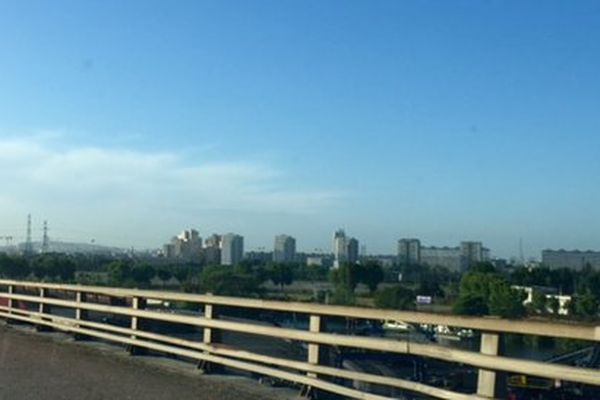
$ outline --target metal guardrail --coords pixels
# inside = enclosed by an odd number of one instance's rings
[[[0,298],[7,299],[6,305],[0,306],[0,317],[26,322],[59,330],[167,353],[264,375],[335,393],[349,398],[373,400],[389,399],[383,396],[348,387],[326,380],[325,376],[387,386],[443,399],[493,399],[496,392],[496,371],[502,371],[600,386],[600,372],[593,369],[543,363],[498,355],[500,334],[510,333],[586,340],[600,342],[600,326],[551,322],[466,317],[387,310],[275,301],[145,290],[54,284],[8,280],[0,280]],[[469,365],[479,369],[477,393],[464,394],[404,379],[342,369],[320,364],[320,355],[324,345],[338,346],[383,352],[415,355],[444,361]],[[482,332],[480,352],[453,349],[433,344],[423,344],[391,339],[337,334],[322,331],[322,317],[340,317],[362,319],[399,320],[412,323],[438,324],[478,330]],[[308,343],[308,356],[305,362],[263,355],[222,345],[215,341],[215,330],[245,333],[273,338],[294,340]],[[309,316],[309,330],[283,328],[252,323],[219,319],[216,309],[222,306],[273,311],[300,313]],[[139,322],[145,319],[205,328],[201,340],[195,341],[143,330]],[[183,313],[168,313],[143,309],[148,299],[193,303],[203,310],[203,316],[194,316]],[[129,317],[131,322],[129,327],[118,326],[112,323],[86,320],[87,310]],[[130,299],[123,305],[112,305],[88,301],[87,296],[103,296],[107,298]],[[48,306],[62,307],[74,310],[74,318],[54,315],[48,312]],[[16,302],[39,305],[36,312],[18,307]]]

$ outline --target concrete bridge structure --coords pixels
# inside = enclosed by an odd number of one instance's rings
[[[0,316],[10,322],[18,321],[72,334],[77,338],[89,338],[127,346],[132,353],[165,354],[185,360],[194,360],[204,371],[215,371],[224,368],[240,371],[259,379],[294,383],[305,396],[318,391],[348,398],[378,400],[418,395],[423,398],[460,399],[497,399],[501,388],[499,377],[504,374],[535,377],[551,381],[558,387],[572,382],[589,387],[600,386],[600,373],[598,369],[571,365],[551,364],[501,355],[501,336],[506,333],[580,340],[596,345],[600,340],[600,325],[523,320],[505,320],[494,318],[477,318],[375,309],[286,302],[157,291],[0,280]],[[410,355],[458,367],[469,366],[478,370],[474,391],[467,392],[372,371],[349,370],[331,360],[331,350],[339,348],[388,355]],[[466,328],[481,332],[480,350],[474,351],[445,347],[438,344],[378,337],[359,336],[331,331],[326,323],[334,319],[355,320],[388,320]],[[264,322],[274,315],[292,315],[306,322],[305,328],[287,328]],[[393,395],[382,394],[382,387],[393,389]],[[306,349],[302,351],[288,351],[288,349]],[[1,331],[2,341],[7,334]]]
[[[178,361],[164,357],[131,357],[120,347],[89,341],[75,341],[67,334],[56,332],[39,333],[25,325],[7,327],[0,324],[0,400],[71,400],[75,399],[96,400],[120,400],[124,399],[163,400],[167,399],[188,400],[293,400],[298,392],[285,388],[273,388],[260,385],[248,378],[228,375],[202,376],[193,364]]]

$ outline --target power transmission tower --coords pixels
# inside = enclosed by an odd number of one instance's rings
[[[25,255],[31,255],[33,252],[33,246],[31,234],[31,214],[28,214],[27,223],[27,231],[24,252]]]
[[[47,221],[44,221],[43,226],[43,230],[42,249],[42,253],[47,253],[49,249],[49,245],[48,228]]]

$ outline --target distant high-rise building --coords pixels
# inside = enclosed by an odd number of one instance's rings
[[[347,260],[350,263],[357,263],[359,259],[359,243],[357,239],[353,237],[352,237],[347,240],[346,244]]]
[[[203,260],[206,265],[219,265],[221,262],[221,248],[217,247],[210,246],[204,248],[202,253],[203,257]]]
[[[199,236],[197,231],[193,229],[185,230],[177,236],[172,238],[171,243],[164,246],[164,255],[167,257],[183,258],[189,260],[198,260],[199,258],[202,247],[202,240]]]
[[[344,231],[340,229],[334,233],[333,246],[334,264],[334,268],[338,268],[345,263],[354,263],[358,262],[359,244],[358,240],[355,238],[347,237]]]
[[[407,238],[409,239],[400,239],[398,242],[398,259],[399,263],[407,265],[415,265],[421,263],[421,244],[419,239]]]
[[[333,246],[334,264],[334,268],[339,268],[343,263],[347,262],[346,243],[347,239],[346,235],[344,231],[340,229],[334,233]]]
[[[296,241],[293,237],[286,235],[281,234],[275,237],[273,256],[273,262],[282,262],[286,263],[295,261],[296,249]]]
[[[214,233],[205,239],[205,246],[208,247],[213,247],[220,248],[221,244],[222,236],[218,234]]]
[[[222,239],[221,235],[214,233],[205,239],[205,246],[202,251],[204,263],[208,265],[219,265],[221,262],[221,247]]]
[[[460,245],[462,260],[463,258],[464,267],[468,268],[474,264],[484,261],[484,250],[483,246],[481,242],[471,241],[463,241]]]
[[[221,265],[235,265],[239,264],[242,260],[243,256],[243,249],[244,245],[242,236],[233,233],[229,233],[222,236],[221,247]]]
[[[202,247],[202,240],[199,236],[198,231],[192,229],[188,230],[185,230],[177,236],[172,238],[170,243],[163,245],[163,255],[167,258],[180,258],[191,261],[198,261],[200,258]]]

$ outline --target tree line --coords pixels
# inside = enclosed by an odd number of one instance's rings
[[[528,315],[556,316],[560,307],[555,297],[548,298],[539,287],[553,287],[563,294],[572,295],[572,300],[566,307],[574,318],[591,319],[597,318],[600,299],[600,272],[588,266],[582,270],[552,269],[546,267],[528,268],[516,266],[498,271],[491,263],[477,263],[461,274],[442,267],[423,265],[396,265],[384,268],[380,263],[372,260],[363,263],[345,264],[336,269],[292,263],[268,263],[246,260],[235,266],[202,266],[194,264],[163,265],[150,259],[137,259],[126,257],[113,258],[99,255],[68,255],[56,253],[43,254],[27,257],[0,253],[0,276],[12,279],[31,279],[44,281],[147,288],[157,281],[163,285],[174,280],[181,290],[200,293],[209,292],[220,295],[263,297],[267,294],[264,283],[270,281],[284,294],[284,288],[296,281],[313,282],[329,282],[332,288],[328,301],[335,304],[357,305],[357,286],[363,284],[375,307],[397,309],[414,309],[416,295],[430,296],[438,303],[449,305],[454,313],[465,315],[495,315],[507,318],[521,318]],[[531,304],[523,306],[524,292],[513,288],[514,285],[534,287]]]

